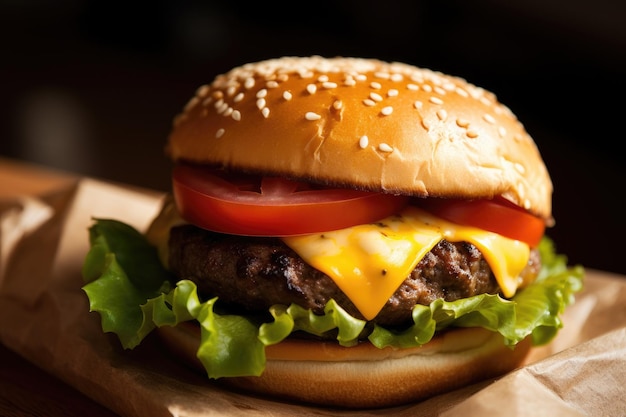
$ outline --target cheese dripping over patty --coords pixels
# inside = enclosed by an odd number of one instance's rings
[[[505,297],[512,297],[522,283],[520,274],[527,264],[530,256],[530,248],[526,243],[504,237],[498,234],[471,227],[458,225],[441,219],[417,207],[409,206],[399,213],[372,224],[365,224],[339,230],[302,236],[284,237],[283,241],[297,253],[307,263],[328,275],[351,300],[366,319],[373,319],[427,253],[442,239],[452,242],[466,241],[476,246],[488,262]]]

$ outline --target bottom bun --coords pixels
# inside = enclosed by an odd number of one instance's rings
[[[424,346],[405,349],[387,348],[379,349],[366,342],[354,347],[343,347],[335,343],[308,340],[290,339],[266,348],[267,365],[262,376],[222,378],[220,382],[232,387],[259,394],[269,395],[279,398],[329,406],[356,408],[378,408],[403,404],[420,400],[490,378],[496,377],[516,368],[523,362],[530,349],[530,340],[526,339],[513,348],[505,346],[501,335],[481,328],[456,328],[442,333]],[[196,355],[199,345],[200,335],[198,326],[187,322],[173,327],[166,326],[159,328],[159,335],[168,348],[178,356],[198,369],[204,370]]]

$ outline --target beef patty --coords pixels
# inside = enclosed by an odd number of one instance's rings
[[[169,269],[181,279],[188,279],[195,282],[201,295],[207,297],[219,296],[220,302],[253,312],[266,312],[274,303],[287,305],[294,303],[321,315],[328,300],[333,299],[350,314],[357,318],[364,318],[352,302],[338,287],[330,277],[305,263],[294,251],[277,238],[267,238],[232,236],[207,231],[191,225],[184,225],[172,228],[169,243]],[[479,250],[472,244],[465,242],[452,243],[442,240],[426,255],[389,300],[373,321],[384,326],[402,325],[410,322],[412,309],[415,304],[427,305],[439,298],[450,301],[485,293],[499,293],[499,286],[488,264]],[[536,275],[540,268],[538,251],[531,251],[530,261],[523,273],[524,277]]]

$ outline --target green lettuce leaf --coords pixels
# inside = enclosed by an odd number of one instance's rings
[[[101,219],[90,228],[89,233],[91,248],[86,257],[82,271],[83,278],[88,284],[83,287],[90,301],[90,310],[100,312],[103,331],[116,333],[124,348],[134,348],[154,327],[154,323],[146,320],[141,306],[145,304],[152,298],[170,291],[172,277],[161,265],[155,248],[151,247],[140,233],[126,224],[113,220]]]
[[[363,335],[367,323],[348,315],[334,300],[328,301],[323,314],[317,315],[296,305],[273,305],[266,319],[224,313],[216,306],[218,299],[201,300],[194,283],[188,280],[176,281],[160,263],[157,252],[137,230],[118,221],[100,219],[89,230],[91,248],[83,264],[84,290],[89,298],[90,310],[100,313],[103,331],[116,333],[124,349],[136,347],[155,327],[173,326],[185,321],[196,321],[200,327],[201,342],[197,355],[211,378],[262,374],[265,366],[265,346],[279,343],[295,331],[304,332],[319,336],[333,334],[340,345],[354,346]],[[482,327],[502,334],[507,344],[512,346],[530,335],[534,344],[548,343],[563,325],[559,316],[574,299],[574,293],[582,288],[584,269],[579,266],[569,268],[565,256],[555,254],[552,242],[545,237],[540,246],[543,267],[535,283],[508,300],[496,295],[481,295],[450,302],[436,300],[428,306],[416,305],[412,313],[413,324],[401,330],[375,326],[367,337],[376,346],[412,347],[427,343],[437,331],[449,326],[468,327]]]

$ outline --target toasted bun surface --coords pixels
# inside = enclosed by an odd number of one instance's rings
[[[241,66],[219,76],[209,85],[202,86],[177,118],[167,146],[167,152],[173,160],[208,164],[265,174],[279,175],[333,185],[421,196],[485,198],[501,195],[550,222],[552,185],[549,175],[535,144],[516,117],[490,93],[461,79],[405,64],[358,58],[286,57]]]
[[[354,408],[373,408],[386,407],[413,402],[490,378],[499,376],[519,366],[530,351],[530,339],[524,340],[511,349],[505,346],[500,335],[480,328],[458,328],[438,335],[429,343],[420,347],[405,349],[379,349],[368,343],[346,348],[336,343],[291,339],[266,348],[267,366],[262,376],[224,378],[219,381],[232,387],[279,398],[331,406]],[[201,372],[205,372],[196,355],[200,340],[199,329],[195,324],[184,323],[173,327],[164,326],[158,329],[160,337],[175,354]]]

